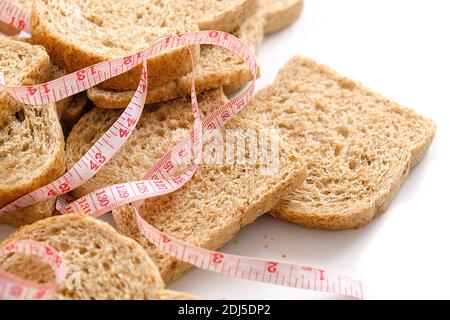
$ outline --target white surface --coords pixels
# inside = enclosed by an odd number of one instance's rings
[[[368,226],[357,231],[329,232],[306,229],[265,216],[245,228],[222,251],[230,253],[302,263],[343,273],[363,281],[366,298],[449,298],[450,277],[448,273],[450,266],[450,214],[447,203],[450,131],[450,40],[450,1],[382,0],[307,0],[301,19],[288,29],[267,37],[258,56],[263,75],[257,84],[259,89],[271,83],[280,67],[294,54],[305,55],[330,66],[342,74],[359,81],[376,91],[437,121],[438,132],[434,142],[424,160],[414,169],[387,212]],[[189,292],[206,299],[280,299],[341,298],[335,296],[233,279],[200,270],[193,270],[169,287]],[[0,225],[0,240],[14,229]]]

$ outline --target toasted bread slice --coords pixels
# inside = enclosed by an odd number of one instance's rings
[[[145,201],[141,211],[143,217],[158,228],[178,238],[198,246],[211,249],[219,248],[232,238],[240,228],[266,212],[283,197],[299,186],[306,177],[304,162],[287,146],[279,141],[278,165],[271,174],[265,174],[262,169],[266,165],[273,165],[277,160],[270,157],[268,163],[258,164],[245,163],[239,164],[233,162],[226,164],[203,164],[192,180],[180,190],[169,195]],[[157,110],[145,109],[137,128],[126,144],[97,175],[75,191],[76,196],[80,196],[107,185],[138,179],[148,170],[155,161],[166,153],[182,135],[176,134],[181,130],[191,128],[193,123],[189,99],[183,98],[161,104]],[[66,153],[69,166],[98,138],[119,115],[118,111],[95,108],[77,123],[69,136]],[[120,232],[139,241],[159,267],[164,281],[169,282],[177,278],[190,268],[189,264],[183,263],[159,252],[140,234],[133,218],[133,211],[129,205],[113,211],[114,219]],[[215,90],[201,95],[199,100],[201,112],[208,114],[227,101],[221,90]],[[230,129],[248,130],[253,129],[259,134],[260,127],[252,121],[242,122],[234,118],[226,127]],[[227,146],[231,143],[227,133]]]
[[[281,134],[306,160],[308,169],[308,178],[303,186],[284,199],[270,211],[276,217],[305,226],[324,229],[337,230],[361,227],[385,211],[412,167],[418,163],[433,140],[436,128],[434,122],[381,96],[311,60],[297,56],[289,61],[280,71],[274,84],[257,93],[247,108],[240,113],[241,118],[255,120],[263,126],[277,128]]]
[[[81,299],[85,300],[98,299],[193,299],[190,295],[166,290],[157,268],[139,244],[133,240],[119,234],[116,230],[106,223],[83,215],[67,215],[51,217],[20,229],[3,242],[0,247],[4,246],[11,242],[21,240],[34,240],[48,244],[55,248],[62,256],[68,272],[66,279],[52,299]],[[0,270],[6,271],[31,281],[44,283],[54,282],[55,278],[52,270],[49,265],[35,256],[29,255],[14,254],[14,255],[0,257]]]
[[[196,68],[195,78],[196,84],[196,89],[198,93],[217,88],[239,84],[240,87],[253,79],[253,75],[248,67],[239,57],[227,50],[217,46],[206,45],[202,45],[201,49],[199,62]],[[190,96],[191,80],[192,75],[191,73],[178,80],[171,82],[164,86],[158,87],[149,87],[146,99],[147,104],[171,100],[181,96]],[[98,85],[88,90],[88,97],[98,107],[109,109],[124,108],[129,102],[134,94],[134,90],[126,91],[101,89]],[[256,53],[263,39],[263,35],[264,19],[259,15],[253,15],[233,33],[242,40]]]
[[[32,33],[35,42],[46,47],[53,61],[69,72],[72,72],[92,64],[128,55],[146,48],[158,38],[166,35],[197,31],[198,25],[204,23],[210,27],[225,27],[228,22],[232,28],[235,24],[234,20],[249,14],[253,11],[242,11],[248,7],[256,7],[253,0],[204,1],[200,7],[191,5],[191,0],[175,1],[151,1],[137,0],[133,1],[105,0],[74,1],[56,0],[37,0],[34,4],[32,19]],[[148,59],[149,86],[161,86],[181,77],[191,70],[191,61],[187,48],[177,48],[162,53]],[[140,68],[135,68],[128,72],[101,83],[102,88],[125,90],[133,90],[137,87],[140,76]],[[203,12],[202,16],[197,16],[198,12]]]
[[[158,38],[166,35],[186,32],[197,31],[198,27],[193,23],[173,13],[163,9],[151,1],[138,0],[130,1],[90,0],[86,1],[78,0],[71,1],[59,0],[36,0],[34,3],[31,22],[33,41],[46,47],[52,60],[68,72],[73,72],[82,68],[96,63],[130,55],[146,48]],[[185,75],[191,68],[191,61],[187,48],[177,48],[148,59],[149,79],[149,85],[161,85]],[[136,89],[141,73],[140,68],[133,68],[129,72],[105,81],[101,85],[107,88],[122,89]]]
[[[22,196],[56,179],[65,172],[64,155],[64,139],[54,103],[43,106],[25,106],[14,114],[4,125],[0,126],[0,208]],[[50,216],[53,211],[55,199],[40,204],[36,204],[28,208],[10,213],[0,218],[0,223],[7,223],[16,226],[29,223]]]
[[[279,31],[287,27],[297,20],[301,13],[303,6],[304,0],[259,0],[259,9],[266,21],[264,29],[265,35],[274,32]]]
[[[20,41],[16,41],[9,39],[2,38],[0,41],[0,70],[3,74],[5,84],[10,85],[23,85],[21,86],[31,85],[43,82],[49,78],[51,71],[51,62],[44,48],[40,46],[34,46]],[[0,91],[0,126],[8,121],[13,114],[21,109],[24,105],[20,103],[13,98],[5,91]]]

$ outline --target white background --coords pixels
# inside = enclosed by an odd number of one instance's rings
[[[407,299],[450,298],[450,249],[450,211],[448,205],[450,150],[450,49],[450,1],[444,0],[306,0],[301,18],[289,28],[266,38],[258,57],[263,74],[258,83],[258,90],[271,83],[280,67],[295,54],[305,55],[330,66],[342,74],[358,81],[391,99],[437,121],[438,131],[433,144],[423,161],[413,170],[387,212],[368,226],[358,230],[335,232],[310,230],[265,216],[243,229],[222,251],[237,254],[306,264],[342,273],[363,281],[365,299]],[[234,279],[197,269],[190,272],[169,287],[189,292],[205,299],[333,299],[342,297]],[[0,240],[14,229],[0,225]]]

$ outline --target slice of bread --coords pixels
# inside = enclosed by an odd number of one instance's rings
[[[171,34],[198,31],[198,25],[214,29],[227,28],[234,28],[241,19],[252,14],[256,9],[255,0],[202,1],[202,6],[192,5],[192,0],[174,1],[149,1],[139,0],[129,1],[91,0],[87,1],[79,0],[70,1],[60,0],[36,0],[34,4],[31,24],[34,41],[46,47],[53,61],[69,72],[75,71],[95,63],[129,55],[146,48],[159,37]],[[177,48],[148,59],[149,86],[161,86],[181,77],[191,70],[191,60],[187,48]],[[128,72],[101,83],[101,88],[125,90],[133,90],[137,87],[140,76],[140,68],[134,68]]]
[[[195,75],[196,89],[198,93],[217,88],[239,84],[240,87],[253,79],[253,75],[248,67],[239,57],[227,50],[217,46],[206,45],[202,45],[200,56]],[[147,104],[171,100],[181,96],[189,96],[191,88],[191,73],[178,80],[171,82],[164,86],[156,87],[149,87],[146,99]],[[111,90],[103,89],[97,86],[88,90],[88,97],[98,107],[110,109],[123,108],[128,104],[134,94],[134,90],[127,91]],[[263,39],[263,35],[264,19],[259,15],[253,15],[233,33],[242,40],[256,53]]]
[[[51,62],[44,48],[39,46],[35,46],[19,41],[4,38],[0,40],[0,70],[3,74],[5,84],[10,85],[23,85],[21,86],[31,85],[43,82],[49,78],[51,71]],[[9,120],[13,114],[21,109],[24,105],[20,103],[9,95],[6,91],[0,91],[0,126]]]
[[[279,31],[287,27],[295,21],[300,16],[303,6],[303,0],[259,0],[259,9],[263,15],[266,21],[264,31],[267,34],[274,32]]]
[[[324,229],[339,230],[361,227],[385,211],[412,167],[418,163],[433,140],[436,128],[432,121],[381,96],[311,60],[297,56],[289,61],[280,71],[274,84],[257,93],[247,108],[242,111],[240,116],[245,119],[255,120],[263,126],[276,128],[307,162],[308,178],[303,186],[281,201],[271,212],[276,217],[305,226]]]
[[[64,155],[64,139],[54,103],[43,106],[24,106],[18,111],[4,124],[0,126],[0,207],[4,207],[18,198],[47,184],[61,176],[65,172]],[[10,213],[0,217],[0,223],[7,223],[16,226],[29,223],[50,216],[53,211],[55,199],[34,205],[28,208]]]
[[[267,164],[236,163],[232,161],[226,164],[203,164],[190,182],[180,190],[166,196],[147,200],[141,210],[142,216],[159,229],[194,245],[216,250],[232,238],[240,228],[266,212],[283,197],[299,186],[307,176],[303,161],[288,146],[279,141],[278,165],[271,174],[265,174],[262,169],[266,165],[273,165],[276,161],[270,157]],[[188,97],[161,104],[157,110],[146,108],[136,129],[125,145],[96,176],[75,191],[75,196],[80,196],[107,185],[138,179],[184,135],[176,134],[192,127],[193,118]],[[94,108],[77,123],[68,138],[66,153],[69,166],[74,163],[120,114],[118,111]],[[191,266],[159,252],[140,233],[134,220],[131,206],[125,206],[112,212],[119,231],[141,243],[160,269],[163,278],[167,283],[177,278],[187,271]],[[208,114],[227,101],[220,89],[199,95],[199,104],[203,114]],[[252,121],[243,122],[234,118],[225,128],[244,130],[253,129],[260,135],[260,127]],[[226,146],[232,146],[233,140],[227,135]],[[247,144],[245,152],[249,152],[251,142],[245,140]],[[236,132],[241,138],[243,131]],[[209,149],[205,146],[205,155]]]
[[[4,33],[4,34],[12,36],[20,33],[20,30],[17,29],[13,27],[9,24],[2,22],[0,22],[0,32]],[[33,0],[10,0],[8,1],[15,5],[30,12],[31,12],[32,4]]]
[[[72,72],[96,63],[130,55],[146,48],[158,38],[166,35],[197,31],[197,25],[174,13],[162,8],[157,1],[136,0],[132,1],[106,0],[75,0],[71,1],[61,0],[36,0],[34,3],[31,22],[33,41],[46,47],[52,60],[67,71]],[[191,70],[191,60],[187,48],[177,48],[148,59],[149,85],[154,86],[162,85],[170,81],[181,77]],[[104,88],[122,89],[136,89],[141,73],[140,68],[134,68],[128,72],[101,83]]]
[[[52,217],[22,228],[13,234],[0,245],[4,246],[11,242],[21,240],[33,240],[48,244],[56,249],[62,255],[67,271],[66,279],[52,299],[80,299],[84,300],[125,299],[193,299],[190,295],[166,290],[157,268],[140,245],[133,240],[119,234],[107,223],[82,215],[67,215]],[[0,270],[6,271],[31,281],[46,283],[54,282],[55,278],[52,270],[49,265],[37,257],[30,255],[15,254],[0,257]]]

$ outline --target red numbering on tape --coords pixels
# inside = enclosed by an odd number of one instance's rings
[[[291,287],[345,295],[361,299],[363,298],[362,284],[359,282],[347,277],[338,275],[319,269],[307,266],[275,261],[270,261],[221,253],[193,246],[177,239],[171,238],[166,234],[158,230],[143,219],[139,213],[139,202],[133,204],[137,225],[142,234],[161,251],[171,255],[178,259],[192,264],[197,267],[214,272],[243,279],[256,281]]]
[[[277,262],[269,261],[267,263],[267,272],[271,273],[275,273],[277,270],[276,268],[278,264]]]
[[[164,195],[179,189],[192,178],[199,166],[194,165],[177,177],[172,177],[171,173],[190,160],[188,155],[193,152],[195,157],[202,152],[201,146],[205,143],[247,104],[254,89],[257,72],[257,64],[252,52],[236,37],[220,31],[201,31],[199,32],[163,37],[146,49],[133,55],[93,65],[58,79],[39,85],[24,87],[5,86],[2,82],[1,87],[18,100],[26,104],[44,104],[54,102],[87,89],[142,64],[141,79],[130,103],[117,120],[71,169],[59,179],[37,190],[18,199],[0,210],[0,216],[56,196],[58,210],[65,214],[81,212],[95,217],[127,203],[132,203],[136,211],[135,218],[141,232],[162,251],[204,269],[241,278],[307,289],[339,293],[361,298],[362,290],[359,282],[343,277],[335,276],[313,268],[305,270],[303,266],[236,256],[210,251],[187,244],[160,232],[140,217],[138,209],[144,199]],[[247,89],[201,121],[195,91],[194,75],[191,90],[192,109],[194,116],[194,129],[153,166],[141,180],[105,187],[72,202],[62,195],[78,187],[87,181],[107,163],[129,138],[139,120],[144,106],[147,89],[147,59],[166,50],[193,44],[207,44],[218,45],[230,50],[243,59],[255,77]],[[187,255],[180,256],[181,252],[191,252]],[[316,282],[314,286],[310,284],[314,278]],[[29,290],[26,285],[21,290]],[[20,289],[13,289],[17,293]]]
[[[31,33],[29,28],[30,26],[31,14],[28,12],[8,1],[0,0],[0,21],[11,26],[12,27],[20,31],[25,31]]]

